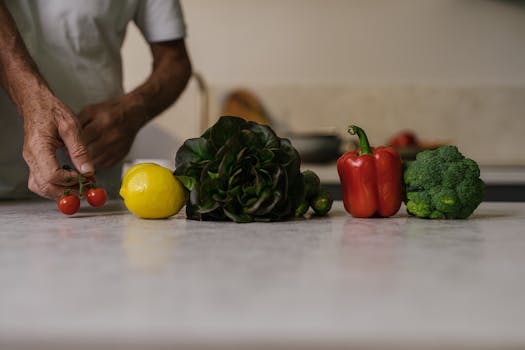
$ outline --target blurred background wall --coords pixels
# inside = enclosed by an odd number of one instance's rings
[[[458,145],[463,152],[484,164],[525,164],[525,69],[525,5],[523,1],[464,0],[182,0],[188,31],[187,43],[194,67],[206,80],[210,95],[210,124],[219,116],[222,99],[232,88],[247,87],[262,99],[279,131],[296,131],[335,130],[343,136],[349,123],[357,123],[366,128],[374,144],[383,143],[394,133],[403,129],[413,129],[423,140],[451,142]],[[202,126],[199,120],[200,106],[197,86],[193,80],[177,104],[142,131],[131,154],[131,158],[172,158],[184,138],[199,136]],[[134,26],[130,26],[123,49],[126,89],[130,89],[142,81],[149,72],[151,61],[147,46]]]

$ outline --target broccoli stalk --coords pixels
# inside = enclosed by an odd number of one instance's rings
[[[418,153],[416,160],[405,164],[403,177],[405,189],[405,203],[409,214],[423,218],[438,219],[464,219],[470,216],[482,201],[485,193],[485,184],[480,178],[479,166],[474,160],[464,157],[455,146],[444,146],[434,150],[429,150]]]

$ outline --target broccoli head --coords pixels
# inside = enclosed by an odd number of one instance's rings
[[[405,201],[408,213],[422,218],[439,219],[464,219],[471,215],[484,198],[485,190],[485,184],[480,178],[480,172],[478,164],[471,159],[464,157],[455,146],[443,146],[434,150],[428,150],[418,153],[415,160],[405,164],[403,177],[405,192]]]

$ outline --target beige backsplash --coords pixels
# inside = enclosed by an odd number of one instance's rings
[[[347,140],[351,137],[345,132],[349,123],[354,123],[365,128],[373,145],[384,144],[392,134],[404,129],[415,130],[423,141],[447,141],[457,145],[464,154],[476,160],[483,165],[525,165],[525,86],[491,86],[485,87],[431,86],[248,86],[262,101],[272,116],[276,130],[280,133],[287,131],[336,131]],[[193,81],[180,100],[152,123],[142,130],[137,139],[128,159],[145,158],[173,159],[175,152],[185,139],[198,136],[204,126],[200,122],[200,95]],[[219,86],[211,84],[209,90],[210,124],[220,116],[220,107],[224,96],[236,86]]]
[[[500,87],[410,86],[377,86],[372,87],[324,86],[307,87],[303,86],[248,86],[250,90],[260,97],[274,120],[278,130],[302,131],[335,130],[346,138],[346,128],[351,122],[366,129],[372,144],[383,144],[393,134],[404,129],[414,130],[423,141],[444,141],[457,145],[463,153],[484,165],[525,165],[525,87],[505,86]],[[223,98],[232,87],[211,86],[210,91],[210,115],[215,118],[220,115],[220,105]]]

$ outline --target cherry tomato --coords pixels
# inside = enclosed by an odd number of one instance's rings
[[[106,191],[102,188],[100,187],[96,187],[98,188],[91,188],[87,191],[86,196],[87,201],[91,206],[95,207],[99,207],[105,204],[105,203],[107,199],[107,195]]]
[[[408,131],[404,131],[395,135],[390,139],[388,143],[390,146],[402,148],[410,147],[414,147],[418,145],[418,141],[417,137],[414,132]]]
[[[75,194],[71,194],[69,195],[65,195],[59,198],[57,202],[57,206],[59,210],[63,213],[67,215],[71,215],[75,213],[79,210],[80,206],[80,201],[79,197]]]

